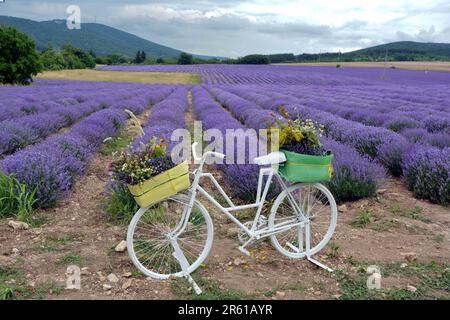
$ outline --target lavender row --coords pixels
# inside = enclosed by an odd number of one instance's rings
[[[224,110],[222,106],[218,104],[204,88],[197,86],[192,89],[192,93],[195,117],[202,122],[204,129],[218,129],[224,137],[227,129],[232,129],[246,129],[241,123],[228,112]],[[226,184],[232,187],[234,193],[237,197],[248,200],[254,200],[258,178],[259,170],[258,166],[249,164],[224,164],[216,166],[223,172],[223,178]],[[237,149],[233,151],[237,154]],[[226,151],[226,146],[223,147]]]
[[[227,65],[216,64],[212,65],[171,65],[133,66],[104,66],[102,70],[121,71],[150,72],[180,72],[199,73],[204,84],[243,84],[248,85],[252,84],[265,85],[313,85],[334,86],[363,85],[367,86],[376,85],[384,85],[388,87],[400,85],[413,85],[431,87],[438,85],[448,85],[450,81],[450,74],[443,72],[428,72],[393,69],[371,68],[343,68],[304,66],[260,65]]]
[[[311,119],[318,122],[323,125],[327,136],[341,142],[354,148],[361,154],[366,155],[381,162],[389,171],[392,175],[397,176],[402,174],[401,162],[402,156],[411,146],[407,139],[400,135],[387,129],[368,126],[352,121],[344,119],[330,113],[314,109],[308,108],[298,103],[296,98],[283,94],[271,92],[272,93],[259,94],[253,97],[252,93],[244,88],[237,88],[239,94],[251,100],[258,101],[262,107],[268,110],[277,110],[280,105],[284,106],[291,117],[296,118]],[[262,102],[262,96],[266,96],[266,101]]]
[[[144,126],[144,136],[136,139],[133,144],[136,148],[142,143],[148,143],[153,137],[164,138],[168,143],[168,150],[171,150],[173,146],[173,142],[170,141],[171,136],[173,131],[177,129],[185,128],[185,114],[187,111],[189,106],[187,94],[187,88],[184,86],[179,86],[164,100],[154,105],[152,109],[151,114],[147,122]]]
[[[96,112],[77,124],[67,133],[49,138],[45,141],[7,157],[0,162],[0,170],[7,174],[13,174],[20,182],[25,184],[29,192],[36,189],[37,207],[46,208],[52,207],[58,199],[67,194],[72,187],[77,176],[84,173],[88,162],[94,153],[101,145],[105,138],[115,136],[126,119],[126,114],[120,110],[107,109]]]
[[[298,103],[307,107],[329,112],[337,115],[345,119],[363,123],[370,126],[383,127],[399,133],[407,138],[412,142],[426,142],[441,148],[450,146],[450,113],[443,111],[438,111],[439,105],[434,109],[432,105],[425,106],[407,102],[400,103],[399,101],[393,103],[387,99],[381,97],[376,101],[377,105],[348,97],[348,95],[342,96],[335,94],[335,96],[328,96],[327,90],[319,88],[313,93],[301,90],[294,90],[290,89],[283,91],[298,99]]]
[[[446,205],[450,205],[450,148],[439,149],[428,145],[417,144],[403,156],[403,162],[402,162],[404,174],[408,189],[418,198],[427,199],[435,203]]]
[[[137,89],[144,89],[149,86],[137,84],[104,83],[76,81],[48,81],[38,80],[35,85],[28,87],[22,87],[18,86],[12,87],[0,87],[0,121],[15,119],[32,114],[36,114],[67,106],[73,106],[81,103],[99,99],[99,97],[103,98],[101,102],[109,104],[115,100],[108,98],[120,92],[126,93]]]
[[[291,96],[272,93],[271,98],[264,100],[265,95],[254,93],[247,89],[240,92],[240,96],[244,96],[249,100],[257,102],[269,109],[274,110],[281,104],[285,105],[286,109],[293,115],[316,120],[325,125],[328,135],[344,143],[337,147],[333,148],[333,152],[338,149],[345,157],[352,152],[344,147],[352,145],[361,153],[371,157],[366,159],[366,164],[373,158],[377,159],[394,175],[404,175],[409,189],[418,197],[430,200],[444,205],[449,203],[450,193],[450,165],[449,148],[440,149],[421,143],[410,143],[403,137],[389,130],[362,125],[319,110],[310,109],[296,104],[296,99]]]
[[[332,151],[335,156],[334,169],[334,174],[332,179],[328,184],[333,193],[338,201],[353,200],[373,196],[377,189],[378,181],[385,178],[385,170],[377,163],[367,156],[361,155],[354,149],[331,139],[324,139],[324,146]],[[265,112],[257,109],[259,108],[250,102],[232,94],[221,90],[217,88],[212,88],[211,92],[219,101],[231,109],[233,114],[237,114],[245,123],[249,127],[255,129],[265,128],[273,118]],[[260,114],[261,116],[266,115],[265,119],[256,120],[251,117],[253,113]],[[252,111],[248,117],[244,111],[248,106]]]
[[[108,107],[122,109],[127,108],[136,113],[140,113],[147,107],[149,103],[154,103],[163,99],[171,91],[171,87],[164,87],[160,88],[156,87],[140,88],[127,87],[129,88],[120,88],[114,92],[110,92],[107,96],[103,96],[104,92],[99,92],[97,97],[90,101],[52,107],[48,111],[23,117],[16,119],[1,122],[0,133],[0,156],[11,153],[19,149],[38,142],[49,135],[56,132],[61,129],[73,124],[94,112]]]

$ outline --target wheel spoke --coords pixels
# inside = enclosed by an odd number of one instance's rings
[[[133,253],[139,264],[136,265],[140,268],[144,266],[146,274],[150,273],[156,277],[167,277],[173,274],[181,274],[182,269],[180,263],[173,255],[174,249],[171,240],[171,235],[179,225],[184,226],[182,219],[189,210],[191,211],[188,222],[186,224],[184,229],[176,229],[178,236],[176,240],[182,252],[188,261],[190,267],[194,264],[198,265],[206,256],[207,250],[209,250],[212,237],[211,221],[206,211],[195,204],[190,210],[188,201],[184,201],[184,196],[180,197],[176,196],[154,206],[150,208],[140,216],[138,221],[135,223],[133,233]]]
[[[324,246],[331,236],[334,230],[336,213],[331,204],[334,199],[330,197],[323,191],[324,187],[318,187],[309,183],[308,185],[297,185],[291,188],[291,194],[303,212],[302,213],[309,222],[310,226],[310,250],[314,252],[318,251]],[[290,257],[301,257],[305,255],[304,247],[306,234],[305,229],[299,226],[295,226],[288,230],[276,234],[272,236],[273,243],[280,252]],[[296,216],[294,208],[286,192],[279,197],[285,197],[279,199],[276,203],[277,207],[272,209],[274,210],[269,220],[271,227],[294,218],[296,223],[302,218]],[[296,252],[292,246],[301,250]],[[301,245],[301,240],[303,240],[303,245]]]

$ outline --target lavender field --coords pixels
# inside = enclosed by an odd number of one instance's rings
[[[204,85],[151,85],[92,82],[39,80],[32,87],[0,87],[0,167],[3,173],[12,174],[30,190],[35,190],[37,197],[36,205],[45,208],[51,206],[69,191],[75,178],[82,174],[91,154],[95,153],[104,139],[115,135],[126,119],[125,108],[137,114],[154,105],[150,119],[144,128],[146,134],[142,141],[152,136],[169,138],[174,129],[186,127],[185,114],[188,110],[188,92],[192,93],[194,118],[202,121],[205,128],[217,128],[222,131],[233,128],[266,128],[283,105],[292,118],[312,119],[325,127],[325,145],[336,155],[335,174],[330,186],[339,202],[374,196],[379,181],[389,176],[401,179],[416,197],[444,205],[450,202],[450,73],[353,68],[219,65],[188,66],[109,66],[103,70],[146,72],[187,72],[200,73]],[[248,165],[232,165],[219,167],[225,174],[227,184],[244,200],[252,197],[258,170],[248,158]]]
[[[0,186],[0,231],[3,251],[21,250],[30,282],[65,274],[66,259],[85,267],[81,292],[92,297],[166,299],[190,297],[170,284],[149,281],[134,274],[127,255],[114,249],[126,233],[127,219],[138,209],[127,189],[111,180],[110,164],[116,153],[130,146],[138,147],[156,135],[169,141],[174,130],[184,128],[192,131],[194,120],[201,121],[204,129],[216,129],[223,133],[228,129],[266,129],[284,108],[292,119],[311,119],[323,125],[324,133],[321,141],[335,156],[333,176],[327,185],[339,204],[338,226],[333,241],[318,257],[341,273],[336,276],[319,272],[304,261],[293,261],[275,257],[268,243],[262,243],[247,259],[236,250],[235,235],[230,235],[234,225],[223,220],[212,211],[217,227],[215,254],[199,272],[199,276],[217,279],[226,294],[236,294],[235,298],[249,297],[287,299],[365,299],[373,297],[365,288],[366,276],[351,271],[369,261],[394,273],[396,278],[392,285],[387,279],[384,299],[405,299],[447,297],[448,259],[448,206],[450,202],[450,73],[356,68],[222,65],[194,65],[190,66],[120,66],[102,67],[106,71],[199,73],[203,84],[151,84],[50,80],[37,79],[31,86],[0,86]],[[254,200],[259,168],[246,156],[246,164],[223,164],[209,167],[236,201],[244,203]],[[128,131],[131,122],[126,110],[133,111],[142,127],[143,137]],[[30,229],[19,231],[11,228],[11,219],[30,223]],[[107,282],[105,275],[113,272],[120,278],[118,286]],[[76,298],[76,294],[67,290],[57,294],[63,298]],[[411,283],[420,289],[413,292],[406,289]],[[352,289],[358,279],[362,280],[360,289]],[[279,192],[275,187],[270,193],[274,196]],[[31,285],[24,284],[28,291],[33,292]],[[168,142],[169,151],[176,143]],[[46,296],[56,296],[53,289]],[[243,151],[234,148],[234,155]],[[16,260],[13,254],[5,259]],[[340,276],[349,273],[350,279]]]

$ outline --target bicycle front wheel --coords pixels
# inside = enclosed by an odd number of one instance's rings
[[[321,184],[297,184],[288,188],[289,192],[292,196],[291,200],[286,189],[277,198],[271,210],[268,223],[270,229],[291,224],[295,224],[305,220],[309,221],[310,247],[309,255],[311,256],[322,250],[332,237],[337,223],[337,206],[334,197],[326,187]],[[302,258],[306,256],[306,243],[307,227],[303,224],[298,226],[293,226],[271,236],[271,240],[274,247],[282,254],[291,258]],[[294,208],[293,200],[297,203],[296,207],[300,209],[301,215]]]
[[[147,276],[158,279],[167,279],[171,276],[180,277],[184,275],[180,259],[175,256],[174,238],[177,246],[184,255],[183,260],[187,262],[187,269],[188,275],[196,270],[206,258],[211,248],[213,240],[213,225],[212,220],[206,209],[199,202],[194,201],[187,224],[180,234],[175,239],[172,234],[182,222],[182,218],[189,209],[189,197],[180,193],[148,208],[139,210],[130,223],[127,236],[127,245],[129,256],[136,267]]]

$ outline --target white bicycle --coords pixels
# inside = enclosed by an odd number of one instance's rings
[[[196,155],[196,142],[192,147],[193,157],[199,165],[194,172],[193,182],[187,194],[178,194],[147,208],[142,208],[136,213],[129,226],[127,236],[128,253],[135,266],[147,276],[158,279],[167,279],[171,277],[186,277],[193,286],[197,293],[201,291],[190,276],[203,262],[209,254],[213,241],[213,222],[206,208],[196,199],[197,193],[204,195],[213,205],[240,227],[241,231],[238,236],[241,245],[239,249],[243,254],[250,255],[246,247],[258,240],[270,237],[272,243],[276,250],[287,257],[297,259],[306,257],[309,261],[326,270],[332,272],[330,268],[313,259],[312,256],[324,248],[333,235],[337,220],[337,207],[334,197],[328,189],[321,184],[295,184],[288,186],[278,174],[276,166],[286,161],[283,153],[274,153],[254,159],[254,163],[263,166],[260,170],[256,200],[253,204],[236,206],[211,174],[202,170],[207,157],[216,157],[224,159],[225,155],[214,152],[206,152],[201,158]],[[265,201],[274,177],[278,180],[282,190],[272,206],[268,218],[262,214]],[[201,186],[200,181],[203,177],[209,179],[227,202],[228,207],[224,207]],[[232,213],[253,208],[257,210],[253,221],[241,222]]]

